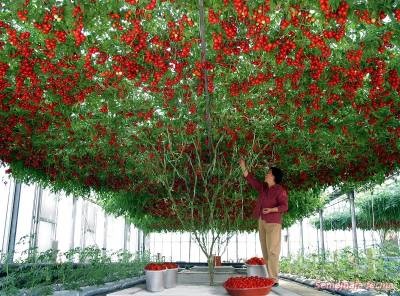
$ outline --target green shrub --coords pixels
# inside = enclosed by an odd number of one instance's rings
[[[48,295],[52,294],[56,285],[61,286],[62,289],[78,289],[83,286],[98,285],[108,282],[138,276],[142,274],[145,266],[150,260],[150,253],[139,253],[133,254],[123,250],[110,254],[106,254],[97,247],[88,247],[83,249],[79,248],[72,249],[62,253],[56,251],[50,250],[38,253],[37,250],[29,250],[27,258],[17,264],[8,264],[7,255],[1,256],[4,258],[1,270],[2,277],[0,277],[0,295],[15,295],[21,290],[26,290],[27,294],[38,295]]]

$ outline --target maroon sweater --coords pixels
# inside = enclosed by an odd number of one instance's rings
[[[249,184],[260,193],[255,207],[253,210],[253,214],[254,218],[258,219],[261,217],[265,222],[270,223],[282,223],[282,213],[287,212],[288,208],[288,196],[286,191],[281,185],[277,184],[269,188],[267,184],[259,181],[253,176],[249,173],[246,178]],[[278,207],[278,212],[271,213],[267,214],[263,214],[262,211],[263,208],[273,208]]]

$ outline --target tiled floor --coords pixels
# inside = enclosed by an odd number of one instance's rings
[[[142,285],[125,290],[113,293],[107,295],[118,296],[125,296],[129,295],[142,296],[146,295],[181,296],[197,296],[220,295],[228,295],[223,287],[219,286],[214,287],[206,286],[190,286],[182,285],[175,287],[177,288],[166,289],[160,292],[149,292],[145,290],[145,285]],[[278,295],[270,293],[269,295]]]
[[[149,295],[172,296],[198,296],[221,295],[228,295],[224,288],[221,286],[216,286],[212,287],[205,285],[179,285],[175,288],[170,289],[166,289],[161,292],[147,292],[144,284],[128,289],[112,293],[107,295],[114,296],[126,296],[130,295],[141,296]],[[280,279],[280,286],[272,289],[272,291],[267,295],[272,296],[328,296],[333,294],[325,292],[316,290],[300,284],[295,283],[291,281],[287,281]]]
[[[283,289],[299,294],[297,295],[312,296],[325,296],[334,295],[333,293],[320,291],[316,289],[313,289],[304,285],[290,281],[286,281],[281,279],[280,282],[280,287],[285,288]]]

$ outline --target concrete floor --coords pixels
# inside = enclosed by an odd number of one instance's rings
[[[296,295],[313,296],[327,296],[338,295],[328,292],[323,292],[298,283],[296,283],[292,281],[288,281],[280,279],[280,286],[284,289],[293,292],[298,294]],[[286,294],[281,294],[284,295]]]
[[[212,287],[208,286],[200,286],[180,285],[175,288],[167,289],[161,292],[149,292],[145,290],[145,285],[140,285],[135,287],[121,291],[112,293],[107,295],[114,296],[125,296],[129,295],[142,296],[147,295],[180,296],[200,296],[223,295],[230,295],[226,291],[222,286],[216,286]],[[272,292],[267,295],[275,296],[273,295],[280,295]],[[290,296],[297,296],[297,294],[293,294],[295,295]],[[286,294],[281,294],[284,295],[290,295]]]
[[[146,291],[144,284],[128,289],[112,293],[107,295],[114,296],[125,296],[129,295],[142,296],[147,295],[180,296],[200,296],[223,295],[228,295],[224,288],[221,286],[216,286],[212,287],[204,285],[179,285],[175,288],[170,289],[166,289],[161,292],[150,292]],[[280,286],[272,289],[272,291],[267,295],[272,296],[318,296],[333,295],[328,293],[318,291],[300,284],[298,284],[288,281],[280,280]]]

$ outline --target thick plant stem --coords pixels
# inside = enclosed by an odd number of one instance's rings
[[[211,128],[212,130],[211,117],[211,107],[210,96],[208,90],[208,82],[207,69],[203,69],[202,74],[203,72],[204,86],[204,96],[206,101],[206,105],[205,116],[207,133],[208,145],[208,149],[211,154],[211,148],[213,147],[212,143]],[[200,37],[201,45],[201,60],[203,64],[206,62],[206,47],[205,24],[205,15],[204,0],[198,0],[199,10]]]
[[[214,279],[215,269],[214,262],[212,254],[210,254],[210,256],[208,258],[208,264],[209,276],[209,280],[210,286],[213,286],[214,284]]]

